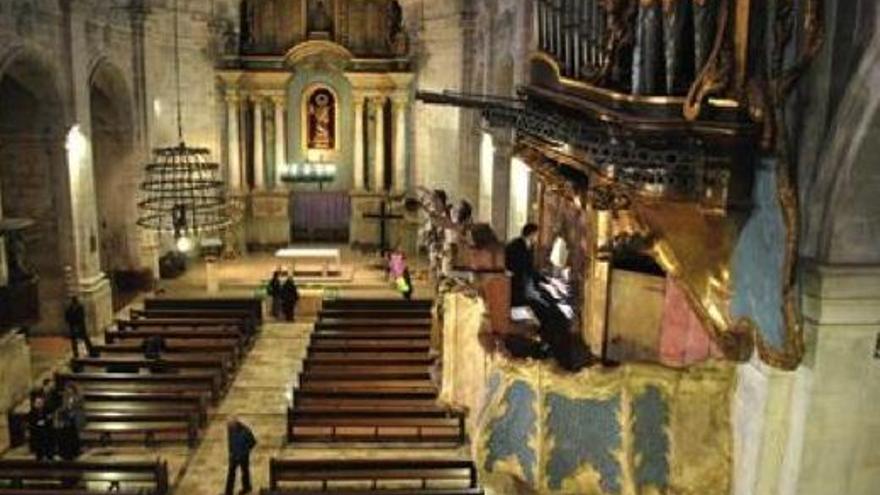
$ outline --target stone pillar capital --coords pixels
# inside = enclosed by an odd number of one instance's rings
[[[405,105],[409,104],[410,100],[410,94],[405,92],[398,92],[393,93],[390,97],[394,105]]]
[[[282,93],[272,93],[268,97],[276,107],[283,107],[286,103],[287,99],[286,94]]]
[[[229,104],[233,104],[241,102],[241,97],[237,90],[234,89],[232,90],[227,89],[227,90],[224,96],[225,101]]]

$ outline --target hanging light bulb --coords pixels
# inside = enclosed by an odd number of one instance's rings
[[[186,235],[184,235],[176,239],[176,247],[179,252],[183,253],[187,253],[192,250],[193,246],[193,239]]]

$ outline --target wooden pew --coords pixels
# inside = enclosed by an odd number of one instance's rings
[[[169,495],[169,480],[167,463],[163,461],[142,462],[128,461],[65,461],[41,462],[32,460],[2,459],[0,463],[0,480],[8,482],[12,487],[0,489],[0,495],[10,494],[25,495],[76,493],[94,493],[80,488],[69,491],[61,488],[61,482],[69,479],[91,483],[106,483],[108,490],[121,490],[114,493],[122,494]],[[124,491],[119,489],[123,486],[127,486]],[[130,484],[138,487],[128,488]]]
[[[364,353],[328,352],[316,352],[303,363],[306,369],[311,366],[322,365],[416,365],[431,366],[436,359],[425,353],[407,353],[403,352],[397,353],[382,353],[368,354]]]
[[[132,308],[129,313],[131,319],[195,318],[216,319],[230,319],[247,320],[253,316],[250,311],[233,309],[153,309],[149,310],[145,309],[136,309]]]
[[[183,298],[162,297],[158,298],[152,298],[144,300],[144,310],[238,310],[245,311],[253,318],[257,325],[261,324],[263,320],[263,303],[261,299],[244,297],[242,298]]]
[[[67,382],[75,382],[81,389],[98,390],[169,392],[188,394],[206,394],[214,403],[220,398],[222,378],[219,372],[194,372],[183,374],[143,374],[121,373],[56,373],[54,382],[63,387]]]
[[[220,357],[228,361],[232,369],[237,369],[241,355],[241,350],[236,343],[224,340],[219,341],[190,339],[177,339],[175,340],[166,340],[165,350],[162,352],[162,356],[168,358],[179,356],[198,355],[208,355]],[[109,345],[93,344],[93,350],[100,356],[131,356],[138,355],[143,356],[142,344],[131,340],[125,342]]]
[[[366,339],[333,339],[327,340],[317,339],[313,337],[309,344],[309,350],[318,352],[325,351],[354,353],[399,352],[414,352],[427,353],[430,347],[430,343],[429,339],[390,339],[386,340]]]
[[[136,417],[129,414],[117,417],[105,416],[99,419],[89,419],[81,432],[81,437],[84,442],[90,443],[94,442],[104,446],[109,445],[112,441],[119,442],[136,438],[142,438],[145,445],[149,447],[164,438],[174,440],[185,438],[189,447],[194,448],[198,440],[198,423],[194,418],[178,415],[172,418],[168,415],[157,412],[145,412]]]
[[[205,426],[207,422],[207,398],[203,393],[187,394],[168,392],[138,391],[134,390],[130,391],[95,390],[85,389],[81,394],[84,399],[84,408],[86,412],[165,411],[183,413],[191,417],[196,417],[200,426]]]
[[[379,441],[404,442],[446,442],[458,444],[465,442],[464,415],[453,415],[439,409],[417,408],[409,407],[362,409],[322,407],[307,408],[295,407],[288,410],[288,442],[317,441],[321,442],[334,441],[372,442]]]
[[[95,369],[110,372],[114,369],[139,369],[157,372],[158,371],[172,373],[185,370],[220,371],[223,388],[229,381],[232,370],[229,361],[221,356],[176,354],[178,355],[166,355],[159,359],[147,359],[140,355],[118,355],[110,357],[87,357],[75,358],[71,360],[71,368],[77,372],[87,369]]]
[[[354,493],[354,490],[342,491],[333,482],[343,482],[349,485],[353,482],[359,482],[365,485],[366,489],[355,492],[361,494],[396,493],[380,486],[393,482],[408,482],[412,484],[409,489],[396,491],[397,494],[439,494],[470,495],[483,493],[477,487],[477,476],[475,467],[470,460],[342,460],[338,459],[326,460],[291,460],[271,459],[270,464],[270,488],[263,494],[288,493],[280,490],[299,486],[304,490],[295,492],[304,495],[322,493],[331,493],[335,495],[342,493]],[[454,484],[459,488],[434,488],[441,486],[449,487]]]
[[[227,331],[236,331],[248,337],[253,334],[244,320],[227,319],[175,318],[177,319],[141,319],[129,320],[117,319],[114,323],[119,332],[128,331],[138,331],[146,329],[178,329],[214,331],[220,330]]]
[[[162,336],[166,343],[170,340],[197,340],[220,341],[230,341],[240,348],[244,348],[247,343],[245,336],[240,332],[233,330],[195,330],[173,329],[159,329],[143,328],[136,331],[105,331],[105,341],[112,344],[118,341],[137,341],[139,342],[148,337],[155,336]]]
[[[335,319],[322,319],[315,324],[315,330],[328,329],[337,329],[368,330],[384,328],[427,329],[431,328],[431,320],[426,318],[408,319],[390,319],[386,320],[378,319],[357,319],[337,318]]]
[[[393,309],[351,308],[353,309],[322,309],[319,313],[320,318],[325,319],[371,319],[375,318],[382,319],[420,319],[431,318],[430,310],[405,308]]]
[[[120,318],[116,320],[116,328],[121,331],[130,330],[137,330],[141,328],[187,328],[195,330],[202,329],[212,329],[237,330],[244,333],[247,329],[244,320],[240,320],[233,318],[141,318],[134,320],[127,320]]]
[[[411,339],[415,338],[430,339],[430,329],[403,329],[383,328],[374,330],[328,329],[320,329],[312,334],[312,339],[326,340],[331,339]]]
[[[433,301],[424,299],[418,300],[406,301],[402,299],[338,299],[323,301],[323,309],[328,310],[389,310],[404,309],[430,311],[433,305]]]

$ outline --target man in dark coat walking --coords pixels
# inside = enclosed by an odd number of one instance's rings
[[[227,425],[228,429],[228,451],[229,457],[225,495],[233,495],[235,485],[236,471],[240,468],[242,472],[242,489],[240,494],[246,494],[252,491],[250,476],[250,453],[256,444],[256,440],[251,430],[237,418],[233,417],[229,421]]]
[[[94,354],[91,341],[86,328],[85,309],[76,296],[73,296],[65,311],[65,320],[68,326],[71,342],[73,355],[75,358],[79,357],[79,351],[78,344],[79,340],[83,340],[87,352],[90,356]]]

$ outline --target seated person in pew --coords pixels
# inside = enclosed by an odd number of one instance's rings
[[[155,363],[150,365],[149,370],[154,373],[159,373],[168,372],[169,370],[161,361],[162,353],[167,351],[165,340],[161,335],[153,335],[143,340],[142,347],[145,359],[153,361]]]
[[[65,387],[61,407],[55,412],[55,426],[58,454],[63,460],[70,461],[79,457],[81,453],[80,433],[86,422],[83,400],[76,385],[69,382]]]
[[[232,417],[227,424],[228,444],[228,467],[225,491],[225,495],[233,495],[235,485],[236,471],[241,468],[242,474],[242,489],[240,494],[246,494],[252,491],[250,476],[250,454],[257,442],[250,428],[243,423],[236,417]]]
[[[55,431],[54,431],[52,414],[47,411],[46,404],[46,398],[40,390],[35,390],[31,395],[31,399],[30,410],[28,414],[28,424],[29,446],[31,451],[35,456],[36,460],[40,461],[45,460],[53,460],[55,453]]]
[[[40,392],[44,398],[46,411],[51,415],[61,406],[62,398],[62,393],[49,378],[45,378],[42,383]]]

